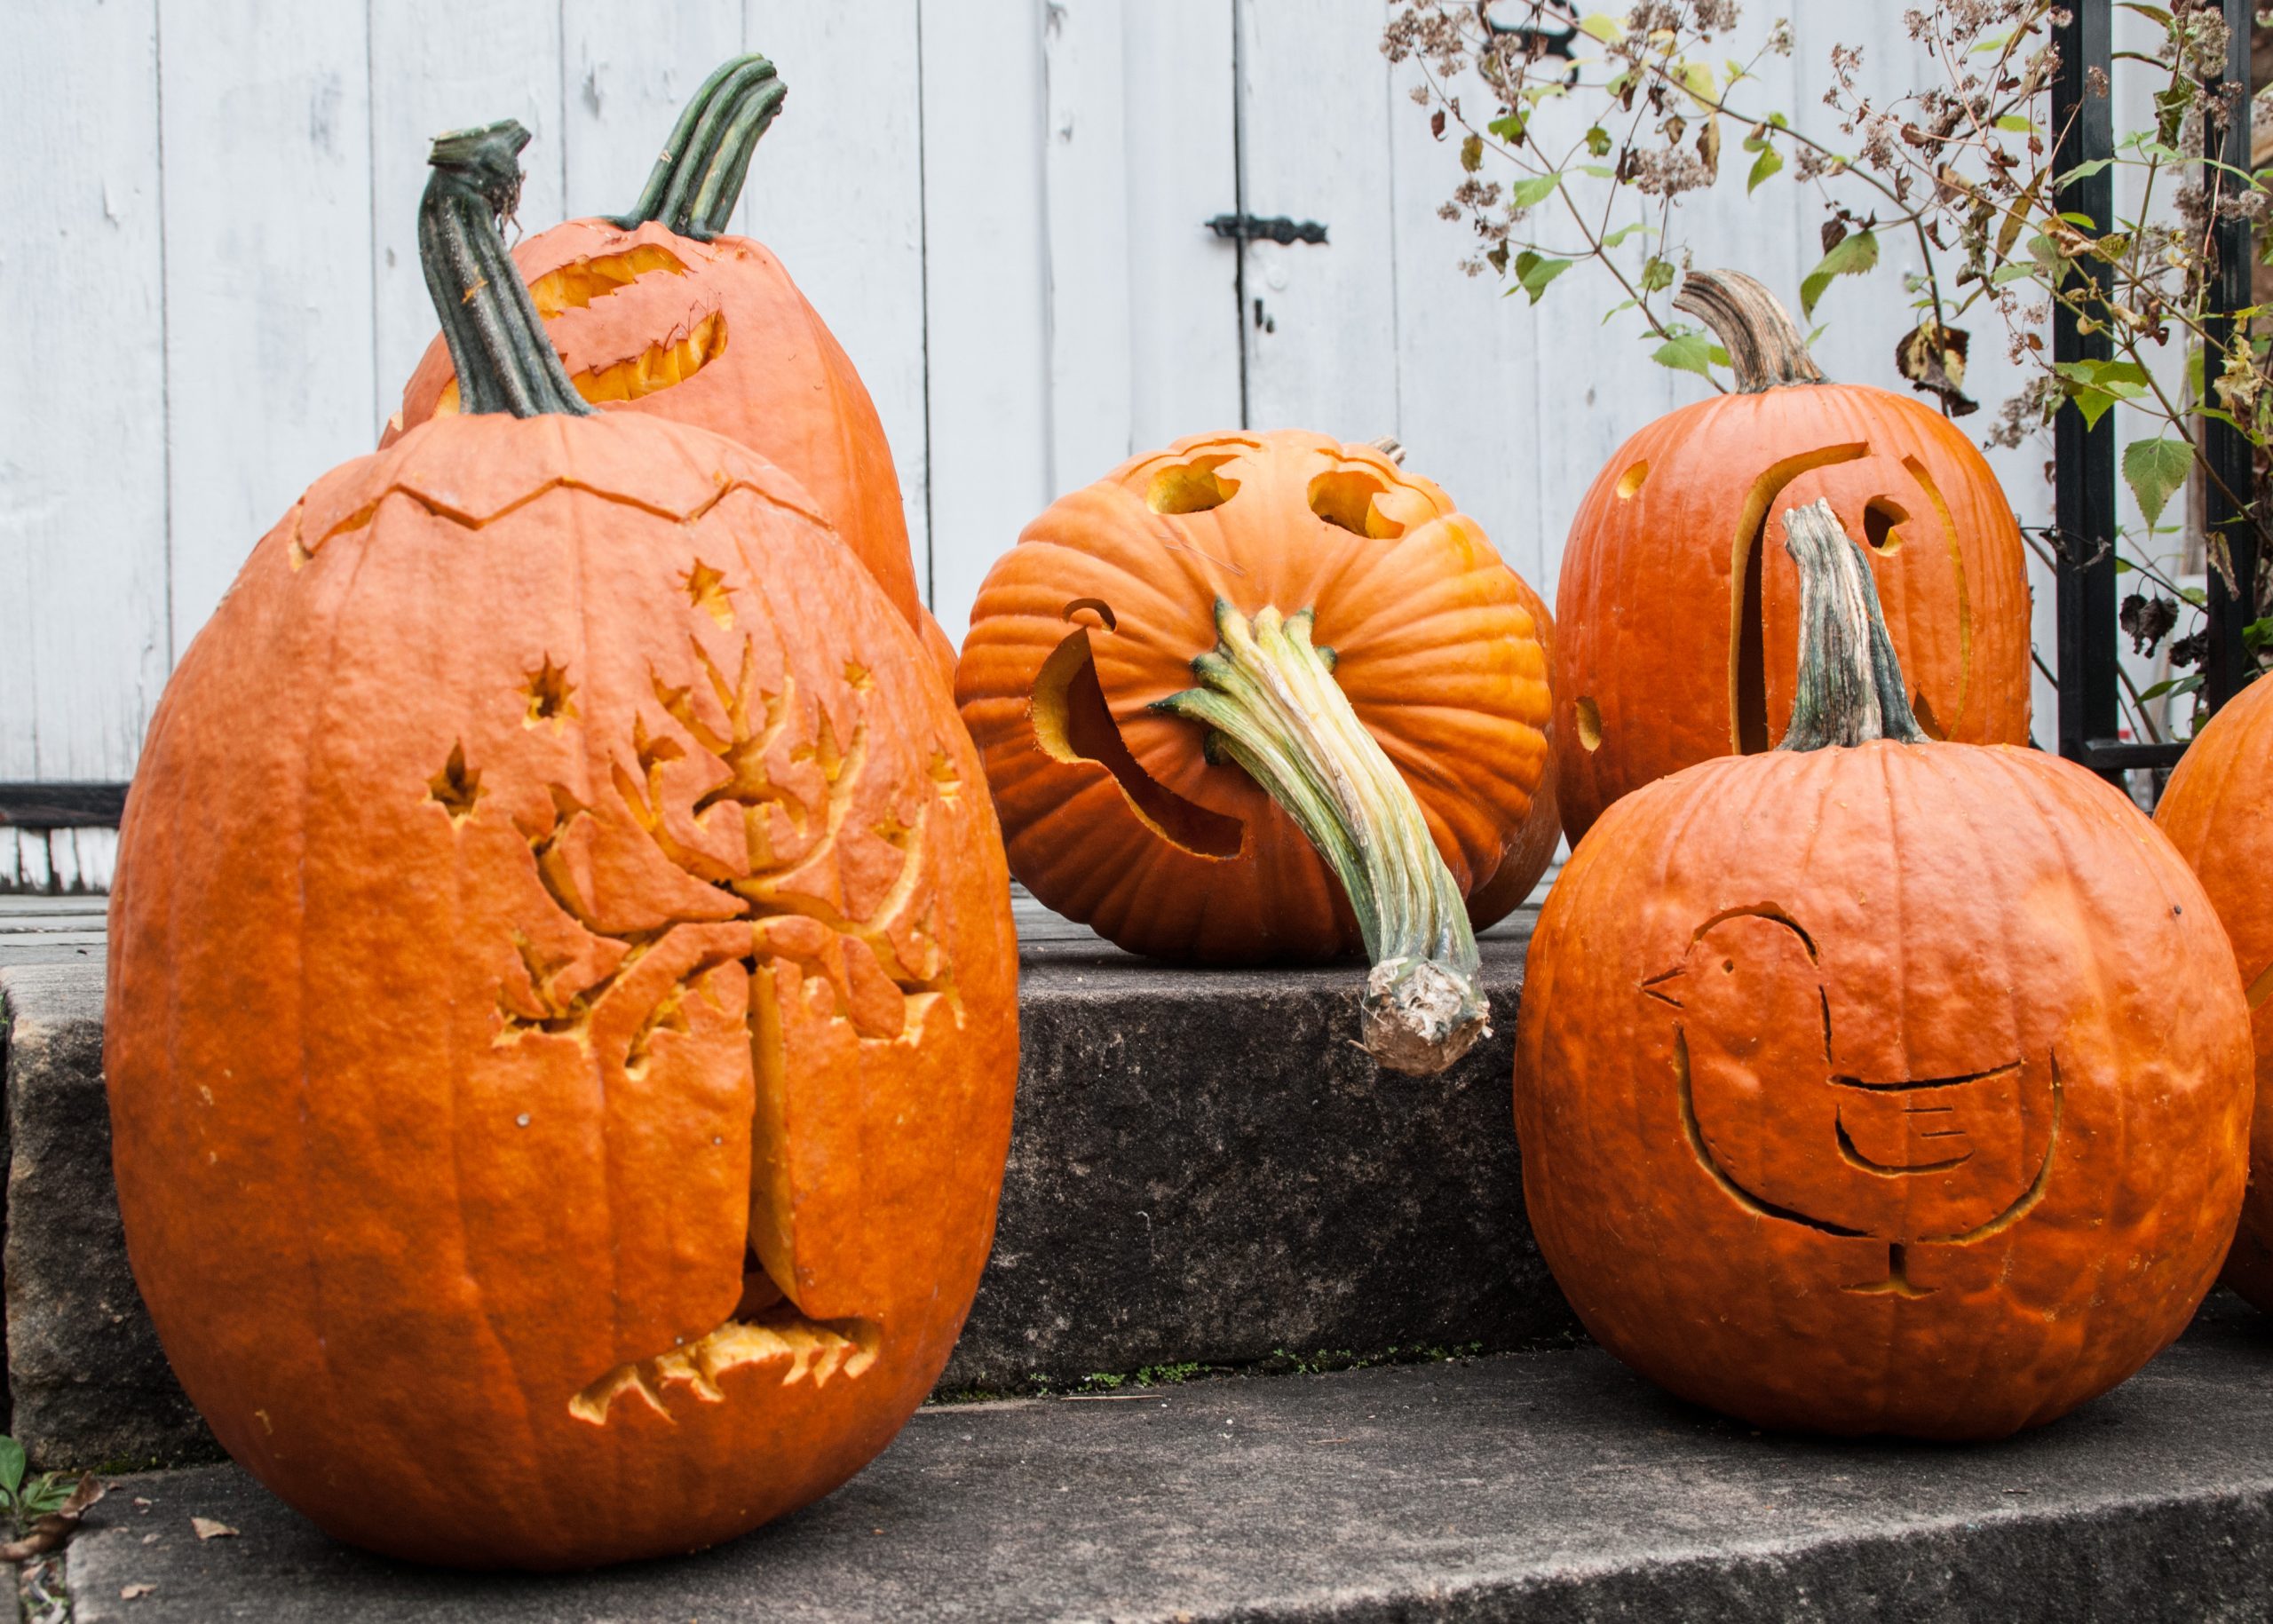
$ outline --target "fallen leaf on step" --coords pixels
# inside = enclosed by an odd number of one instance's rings
[[[217,1520],[194,1515],[190,1520],[198,1540],[204,1541],[224,1537],[238,1537],[240,1532],[234,1527]]]
[[[154,1593],[156,1587],[153,1584],[146,1583],[124,1585],[120,1592],[122,1599],[130,1600],[138,1599]]]
[[[85,1474],[58,1508],[38,1517],[23,1538],[0,1545],[0,1561],[19,1562],[54,1551],[63,1546],[75,1532],[86,1509],[102,1497],[106,1487],[91,1474]]]

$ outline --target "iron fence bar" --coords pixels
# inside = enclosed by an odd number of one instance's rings
[[[2087,427],[2076,402],[2063,403],[2055,419],[2055,517],[2059,749],[2063,756],[2089,765],[2095,743],[2115,743],[2118,731],[2115,413],[2104,413],[2095,425]],[[2111,63],[2111,0],[2073,0],[2067,22],[2055,31],[2061,62],[2052,89],[2052,127],[2062,135],[2054,158],[2056,174],[2112,156],[2111,103],[2106,89]],[[2113,193],[2111,165],[2074,178],[2058,192],[2058,209],[2088,217],[2095,233],[2112,228]],[[2055,303],[2053,346],[2056,363],[2111,360],[2112,343],[2104,330],[2084,332],[2073,310]],[[2087,256],[2072,273],[2105,289],[2110,267]]]
[[[2224,536],[2232,576],[2231,584],[2213,561],[2207,574],[2207,641],[2204,690],[2209,707],[2214,710],[2240,691],[2252,663],[2242,633],[2253,616],[2257,551],[2254,519],[2232,497],[2250,498],[2253,474],[2253,449],[2238,428],[2206,416],[2200,419],[2209,477],[2206,481],[2206,534]],[[2252,170],[2250,83],[2253,0],[2222,0],[2229,36],[2222,83],[2239,86],[2229,117],[2218,117],[2215,88],[2205,123],[2206,155],[2247,173]],[[2217,218],[2211,234],[2218,261],[2208,331],[2213,344],[2224,345],[2234,325],[2230,313],[2251,304],[2252,228],[2246,217]],[[2205,396],[2215,398],[2206,376]]]

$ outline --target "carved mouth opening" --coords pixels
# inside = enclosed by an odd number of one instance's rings
[[[873,1322],[857,1319],[828,1323],[808,1320],[785,1301],[746,1317],[732,1318],[700,1338],[648,1359],[619,1366],[570,1398],[570,1415],[594,1426],[605,1426],[617,1402],[643,1403],[662,1419],[677,1422],[669,1400],[684,1396],[699,1404],[723,1404],[727,1399],[721,1380],[731,1372],[754,1367],[780,1366],[783,1388],[810,1380],[817,1389],[838,1375],[857,1379],[875,1363],[881,1350],[881,1332]]]
[[[1108,769],[1133,809],[1159,836],[1198,856],[1219,860],[1239,855],[1245,834],[1240,821],[1192,803],[1152,778],[1135,759],[1110,712],[1096,671],[1089,629],[1083,626],[1064,640],[1045,661],[1032,690],[1031,710],[1036,740],[1044,751],[1059,761],[1091,760]]]
[[[727,344],[727,328],[723,311],[715,309],[690,319],[687,325],[645,346],[638,354],[575,373],[569,380],[586,401],[595,405],[628,402],[685,383],[723,354]],[[580,260],[547,273],[530,284],[531,297],[541,317],[549,322],[567,312],[586,307],[652,274],[686,275],[686,265],[660,245],[642,244],[622,253]],[[454,377],[444,386],[435,415],[453,415],[461,409],[458,384]]]

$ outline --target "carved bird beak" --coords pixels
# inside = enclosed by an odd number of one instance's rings
[[[1647,979],[1641,984],[1641,990],[1647,995],[1676,1008],[1683,1007],[1682,999],[1678,994],[1684,984],[1685,969],[1678,967]]]

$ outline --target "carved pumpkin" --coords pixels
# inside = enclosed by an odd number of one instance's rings
[[[1618,801],[1580,844],[1547,901],[1530,950],[1517,1047],[1516,1101],[1527,1208],[1542,1251],[1582,1322],[1604,1346],[1670,1390],[1762,1426],[1950,1438],[1992,1438],[2050,1420],[2126,1378],[2182,1328],[2215,1276],[2240,1206],[2252,1090],[2247,1015],[2222,930],[2184,861],[2122,795],[2075,764],[2032,750],[1935,743],[1916,728],[1862,556],[1824,503],[1786,519],[1802,586],[1802,641],[1793,721],[1778,750],[1703,763]]]
[[[786,87],[763,56],[729,60],[701,86],[672,132],[639,201],[627,217],[569,220],[520,242],[511,254],[575,388],[590,403],[709,428],[759,452],[804,485],[899,611],[921,630],[930,619],[918,597],[896,471],[879,416],[851,362],[777,258],[758,242],[723,233],[738,201],[754,147],[786,99]],[[450,351],[439,335],[413,374],[383,448],[407,428],[460,408]]]
[[[2273,1167],[2273,681],[2261,677],[2225,706],[2201,731],[2174,771],[2156,813],[2156,821],[2195,869],[2230,939],[2253,1013],[2258,1104],[2252,1137],[2252,1178],[2224,1278],[2260,1308],[2273,1311],[2273,1193],[2266,1171]]]
[[[474,413],[440,419],[321,478],[260,543],[161,701],[127,807],[111,922],[107,1057],[120,1198],[135,1275],[182,1383],[235,1459],[331,1533],[386,1553],[448,1565],[568,1567],[706,1546],[828,1493],[877,1452],[930,1389],[956,1336],[988,1250],[1016,1074],[1016,959],[999,837],[968,741],[914,634],[783,473],[724,437],[649,416],[591,416],[561,374],[496,234],[526,133],[510,123],[438,139],[420,240]]]
[[[1043,902],[1135,952],[1202,963],[1311,962],[1366,947],[1376,967],[1366,1005],[1366,1044],[1387,1064],[1430,1071],[1450,1061],[1485,1028],[1465,898],[1491,886],[1501,913],[1522,899],[1539,871],[1500,878],[1507,865],[1546,862],[1522,835],[1545,769],[1546,661],[1522,586],[1473,520],[1378,449],[1292,432],[1197,436],[1129,463],[1051,506],[992,569],[978,597],[956,689],[1003,821],[1012,870]],[[1407,970],[1424,964],[1444,1014],[1410,1026],[1390,1011]]]
[[[1763,752],[1781,737],[1791,708],[1798,618],[1796,575],[1770,539],[1793,510],[1827,500],[1849,534],[1864,539],[1918,721],[1933,738],[1975,743],[2026,743],[2030,699],[2030,609],[2023,540],[1993,473],[1964,433],[1920,401],[1872,387],[1825,383],[1786,313],[1761,284],[1735,272],[1691,273],[1675,302],[1713,326],[1732,360],[1738,390],[1671,412],[1630,438],[1581,500],[1564,558],[1556,612],[1562,630],[1554,670],[1558,788],[1566,829],[1575,844],[1610,803],[1643,784],[1715,756]]]

